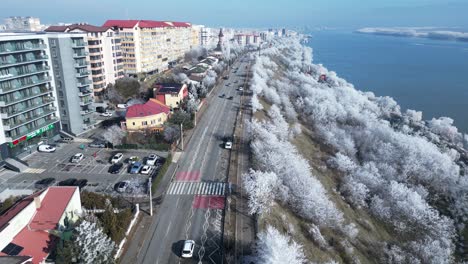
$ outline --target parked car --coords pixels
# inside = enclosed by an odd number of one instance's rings
[[[190,258],[194,255],[193,254],[195,243],[195,241],[191,240],[185,240],[184,243],[182,250],[182,255],[181,253],[182,258]]]
[[[67,143],[69,143],[74,140],[73,139],[72,137],[63,137],[62,135],[62,139],[61,137],[60,142]]]
[[[128,187],[130,182],[128,181],[123,181],[121,182],[117,185],[116,191],[117,190],[119,192],[125,192]]]
[[[139,172],[142,167],[142,163],[140,162],[135,162],[131,165],[130,172],[131,174],[135,174],[139,173]]]
[[[87,146],[94,148],[104,148],[106,147],[106,143],[104,142],[96,141],[91,143]]]
[[[46,152],[50,153],[51,152],[55,152],[56,150],[56,148],[50,145],[44,144],[43,145],[39,145],[38,147],[38,151],[41,152]]]
[[[131,164],[133,164],[139,160],[139,157],[137,156],[132,156],[128,159],[128,163]]]
[[[146,175],[150,174],[150,173],[152,170],[152,166],[148,165],[145,165],[141,168],[140,173]]]
[[[103,112],[105,113],[101,113],[100,116],[107,117],[111,117],[112,115],[112,113],[110,112]]]
[[[74,163],[78,163],[82,160],[84,159],[84,154],[82,153],[78,153],[76,154],[71,158],[71,162]]]
[[[76,183],[77,179],[73,178],[70,178],[59,182],[58,185],[59,186],[75,186],[74,184]]]
[[[73,186],[77,186],[81,189],[85,187],[87,184],[88,180],[84,179],[79,179],[81,180],[76,180],[73,184]]]
[[[129,106],[126,104],[117,104],[117,108],[124,109],[125,109]]]
[[[111,162],[113,164],[117,163],[121,161],[123,157],[123,153],[118,153],[116,154],[112,157]]]
[[[114,174],[118,174],[121,170],[123,166],[123,163],[122,163],[118,162],[120,163],[116,163],[112,165],[111,165],[108,171],[109,173]]]
[[[146,165],[149,165],[154,166],[157,160],[158,160],[158,156],[155,154],[150,154],[147,159],[146,161]]]
[[[40,180],[35,183],[35,188],[37,189],[41,189],[46,188],[53,184],[55,182],[55,178],[45,178]]]

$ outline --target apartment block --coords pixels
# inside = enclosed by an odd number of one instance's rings
[[[74,135],[79,135],[94,127],[95,123],[94,114],[95,110],[94,106],[93,85],[91,74],[91,69],[89,63],[89,54],[87,33],[47,33],[49,43],[54,76],[61,122],[63,130]]]
[[[0,33],[0,110],[1,114],[0,131],[0,163],[10,157],[16,157],[24,153],[28,153],[40,142],[50,140],[57,135],[60,129],[57,96],[55,90],[55,83],[50,54],[48,47],[47,35],[30,33]]]
[[[12,31],[40,31],[44,28],[43,27],[40,23],[40,22],[39,18],[31,17],[16,17],[12,16],[14,17],[9,17],[5,19],[4,20],[5,30]]]
[[[168,69],[169,63],[183,57],[186,51],[190,50],[192,41],[192,31],[190,23],[182,22],[168,22],[144,20],[109,20],[104,23],[103,27],[110,27],[118,33],[122,41],[121,47],[124,55],[124,68],[126,73],[135,75],[138,73],[144,73],[153,74]]]
[[[95,96],[101,96],[104,92],[108,84],[115,84],[116,80],[124,76],[124,69],[123,56],[121,48],[121,40],[117,33],[109,27],[101,27],[85,24],[72,24],[74,25],[62,26],[51,26],[44,31],[49,32],[59,32],[82,33],[87,34],[91,71]]]

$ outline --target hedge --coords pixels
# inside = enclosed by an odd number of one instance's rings
[[[154,194],[160,182],[166,173],[169,167],[172,162],[172,156],[173,155],[169,154],[164,163],[161,167],[157,174],[155,179],[153,179],[152,185],[151,189]]]

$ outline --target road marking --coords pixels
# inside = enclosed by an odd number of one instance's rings
[[[169,195],[207,195],[220,196],[224,195],[224,189],[225,183],[213,182],[172,182],[170,185],[166,194]]]
[[[40,174],[44,172],[45,170],[46,172],[46,169],[38,168],[28,168],[23,172],[25,173]]]

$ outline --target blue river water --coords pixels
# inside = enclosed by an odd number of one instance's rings
[[[348,31],[318,31],[311,33],[312,37],[307,45],[311,46],[314,51],[313,62],[322,64],[330,70],[336,71],[338,75],[354,85],[356,89],[373,92],[379,96],[391,96],[399,103],[403,110],[412,109],[423,112],[423,119],[429,120],[434,117],[447,116],[455,120],[455,124],[461,132],[468,133],[468,43],[452,41],[358,34]]]

